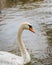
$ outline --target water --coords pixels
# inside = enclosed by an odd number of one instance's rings
[[[34,34],[29,31],[24,31],[23,34],[24,44],[25,42],[26,47],[29,52],[31,56],[32,61],[30,62],[32,63],[27,65],[52,65],[52,0],[44,0],[46,1],[35,3],[33,2],[29,4],[30,3],[19,5],[15,6],[17,7],[9,8],[5,8],[2,10],[2,14],[0,14],[0,50],[9,51],[12,53],[20,55],[20,53],[17,42],[17,33],[19,25],[24,22],[30,22],[34,28],[35,30],[35,34]]]

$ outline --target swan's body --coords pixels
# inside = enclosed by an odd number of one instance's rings
[[[19,56],[12,54],[8,52],[0,51],[0,65],[23,65],[29,63],[31,59],[30,60],[30,56],[26,49],[22,39],[22,37],[21,33],[22,33],[24,29],[27,29],[33,32],[34,32],[33,28],[32,27],[29,23],[25,22],[27,23],[23,23],[19,28],[18,33],[18,44],[21,52],[21,56]]]

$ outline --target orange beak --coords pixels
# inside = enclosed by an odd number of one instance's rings
[[[33,28],[29,28],[29,29],[31,32],[35,33],[35,30]]]

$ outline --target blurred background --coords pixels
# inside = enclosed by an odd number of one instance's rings
[[[42,1],[44,0],[0,0],[0,8],[12,7],[16,6],[18,4],[23,4],[35,2]]]
[[[23,34],[23,38],[25,45],[31,56],[31,58],[32,60],[30,65],[52,65],[52,0],[0,0],[0,50],[3,51],[7,51],[13,53],[17,55],[17,54],[20,55],[20,51],[18,47],[18,42],[17,37],[18,27],[19,27],[21,23],[26,22],[27,22],[31,23],[35,30],[35,34],[32,33],[28,31],[24,31]]]

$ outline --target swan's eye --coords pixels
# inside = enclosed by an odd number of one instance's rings
[[[32,28],[31,24],[30,26],[29,24],[29,28]]]

